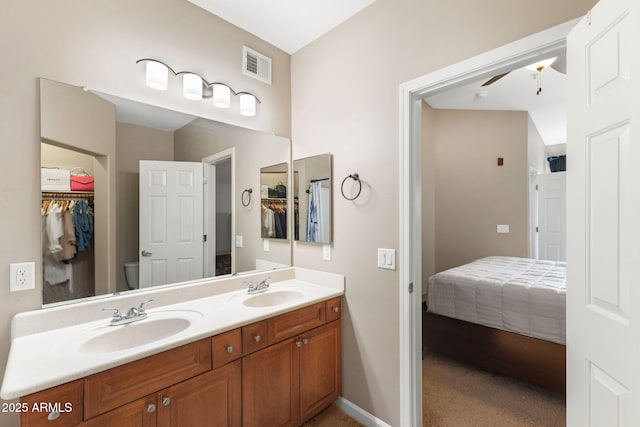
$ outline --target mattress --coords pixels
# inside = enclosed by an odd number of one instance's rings
[[[427,297],[428,310],[433,313],[512,332],[561,344],[566,344],[566,331],[565,327],[566,313],[566,263],[564,262],[512,257],[490,256],[436,274],[428,278]]]

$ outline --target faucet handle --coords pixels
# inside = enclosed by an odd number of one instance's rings
[[[112,321],[118,321],[123,319],[119,309],[115,308],[105,308],[107,307],[103,308],[102,307],[102,311],[111,311],[115,312],[113,314]]]
[[[141,302],[138,308],[138,315],[140,315],[144,313],[145,311],[144,305],[145,305],[155,300],[152,297],[151,299]]]
[[[269,286],[270,284],[271,277],[269,276],[267,276],[261,283],[266,285]]]

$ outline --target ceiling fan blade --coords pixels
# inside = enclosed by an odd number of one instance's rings
[[[481,85],[481,87],[487,86],[492,84],[505,76],[511,72],[509,70],[508,72],[494,76],[490,79]]]

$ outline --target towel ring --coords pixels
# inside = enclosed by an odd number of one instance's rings
[[[341,192],[343,197],[347,200],[353,201],[354,200],[358,198],[361,193],[362,187],[362,183],[357,172],[353,174],[351,174],[344,178],[341,185]],[[359,188],[357,194],[352,198],[347,197],[344,192],[344,185],[348,178],[354,179],[353,180],[357,182],[358,182]]]
[[[246,189],[242,192],[241,199],[241,203],[244,207],[248,207],[250,205],[251,201],[252,188],[248,188],[250,189]],[[249,196],[246,198],[245,197],[245,193]],[[248,199],[246,203],[245,204],[245,199],[246,199]]]

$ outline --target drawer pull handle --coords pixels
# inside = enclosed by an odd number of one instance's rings
[[[156,410],[156,405],[154,404],[149,404],[147,407],[147,412],[150,413],[154,413]]]
[[[49,413],[47,419],[50,421],[54,421],[58,419],[60,417],[61,413],[58,411],[53,411]]]
[[[226,350],[228,351],[226,352],[230,354],[233,353],[233,346],[227,346]]]
[[[309,341],[309,340],[305,338],[305,339],[302,340],[302,342],[304,345],[308,345]]]
[[[261,336],[259,335],[255,335],[254,337],[254,341],[257,343],[259,343],[261,340]]]
[[[336,306],[331,309],[336,313],[340,312],[339,311],[339,307]]]
[[[162,401],[162,405],[166,407],[170,405],[171,401],[172,400],[168,397],[163,397]]]
[[[295,343],[298,348],[301,347],[302,343],[301,341],[296,341]]]

